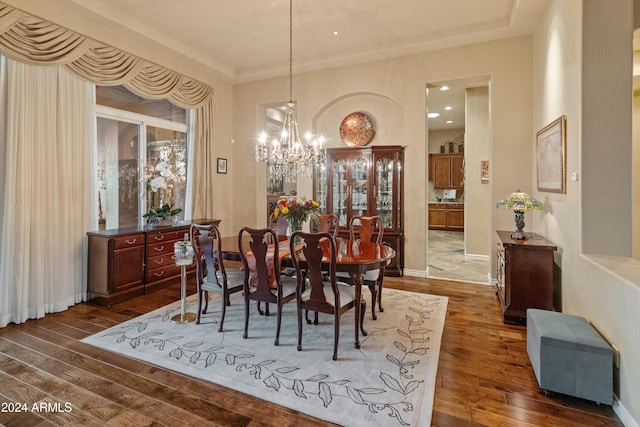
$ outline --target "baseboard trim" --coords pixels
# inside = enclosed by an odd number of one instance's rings
[[[414,277],[427,278],[428,276],[428,269],[424,271],[420,270],[406,269],[405,267],[404,271],[404,275],[411,276],[409,277]]]
[[[489,257],[488,255],[470,254],[465,253],[464,257],[466,261],[467,260],[477,260],[484,261],[490,258]]]
[[[640,427],[638,423],[633,419],[631,415],[614,395],[614,401],[612,407],[617,416],[618,416],[625,427]]]

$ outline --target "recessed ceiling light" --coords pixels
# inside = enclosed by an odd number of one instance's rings
[[[448,111],[453,109],[452,108],[451,106],[447,106],[443,109]]]
[[[336,36],[340,33],[337,31],[333,31],[333,35]]]
[[[453,120],[449,120],[445,122],[448,124],[452,124],[453,122]]]
[[[442,91],[445,91],[451,89],[448,86],[444,85],[440,87],[441,92]]]
[[[440,116],[440,113],[434,112],[430,113],[428,113],[428,118],[436,118]]]

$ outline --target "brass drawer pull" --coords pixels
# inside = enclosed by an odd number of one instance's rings
[[[160,241],[164,240],[165,236],[163,235],[158,235],[154,236],[154,238],[156,241]]]
[[[132,244],[136,243],[137,239],[133,238],[135,239],[129,240],[125,240],[128,245],[134,245]]]
[[[160,246],[162,247],[156,247],[153,249],[157,252],[160,252],[164,250],[164,246]]]
[[[158,265],[160,265],[164,264],[164,258],[163,258],[159,260],[154,260],[154,263]]]
[[[156,272],[153,274],[157,277],[160,277],[164,275],[165,272],[163,271],[159,272],[160,273]]]

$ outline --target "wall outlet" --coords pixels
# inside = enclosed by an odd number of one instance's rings
[[[572,172],[570,175],[571,181],[575,182],[579,181],[579,174],[576,172]]]

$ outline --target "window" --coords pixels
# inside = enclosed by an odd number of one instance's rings
[[[148,100],[135,95],[123,87],[96,87],[97,193],[97,208],[99,229],[111,229],[145,224],[144,214],[151,208],[166,205],[183,210],[175,219],[184,219],[184,209],[188,204],[187,189],[189,138],[187,126],[189,116],[187,110],[176,107],[165,100]]]

